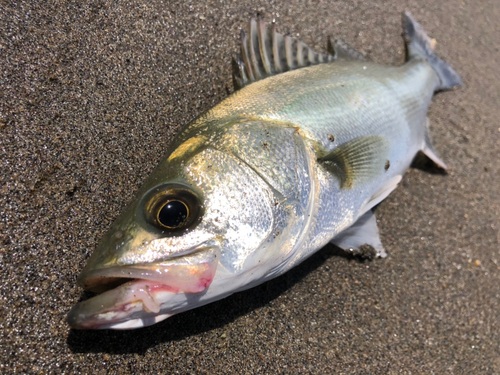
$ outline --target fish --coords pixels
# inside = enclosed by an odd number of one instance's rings
[[[457,88],[463,83],[457,72],[434,52],[435,43],[409,13],[403,13],[404,36],[406,43],[406,62],[400,66],[385,66],[373,62],[342,40],[329,41],[328,52],[316,52],[295,37],[278,33],[275,25],[252,19],[249,33],[241,32],[241,51],[233,62],[235,91],[224,100],[188,124],[171,143],[165,156],[140,189],[134,199],[103,237],[77,279],[79,286],[98,294],[76,304],[67,315],[69,326],[75,329],[133,329],[152,325],[184,311],[198,307],[250,288],[283,274],[300,263],[330,242],[347,251],[362,252],[381,257],[387,256],[381,241],[373,209],[395,189],[416,156],[422,155],[444,171],[447,167],[431,145],[427,112],[435,92]]]

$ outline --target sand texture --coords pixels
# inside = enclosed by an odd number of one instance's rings
[[[0,2],[0,374],[25,373],[306,374],[447,374],[500,374],[500,22],[499,0],[471,1],[232,1],[167,2],[142,0],[129,2],[41,1]],[[436,95],[429,113],[435,148],[452,169],[447,176],[411,169],[396,191],[380,205],[377,213],[382,239],[389,256],[384,260],[362,261],[343,256],[331,245],[284,276],[216,303],[175,316],[155,326],[128,332],[70,330],[64,319],[69,308],[85,296],[75,279],[101,236],[129,202],[182,126],[232,93],[231,58],[238,49],[240,27],[246,27],[250,16],[263,15],[267,21],[276,20],[280,31],[296,34],[313,48],[325,51],[328,36],[344,39],[375,62],[397,65],[405,61],[400,13],[408,9],[437,43],[437,52],[459,72],[465,83],[461,89]]]

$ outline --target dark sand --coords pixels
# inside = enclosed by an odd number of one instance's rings
[[[0,5],[0,275],[0,373],[263,373],[456,373],[487,374],[500,373],[500,170],[500,22],[499,1],[389,1],[296,2],[204,1],[197,5],[142,0],[124,6],[101,1],[80,5],[70,2],[19,2]],[[429,115],[436,148],[452,169],[447,176],[412,169],[399,187],[378,209],[382,239],[389,254],[387,259],[361,262],[341,255],[329,246],[289,273],[260,287],[172,318],[153,327],[129,332],[95,331],[70,331],[65,321],[66,312],[84,295],[74,280],[99,239],[152,170],[179,128],[232,92],[230,60],[238,46],[239,28],[258,13],[278,22],[280,30],[297,33],[314,48],[324,49],[328,35],[343,38],[376,62],[401,65],[404,58],[401,11],[408,9],[438,43],[438,53],[462,75],[465,85],[459,90],[436,95]]]

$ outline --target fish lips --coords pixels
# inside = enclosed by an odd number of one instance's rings
[[[196,252],[159,262],[121,266],[119,265],[105,267],[93,270],[87,270],[79,277],[78,281],[85,289],[101,293],[94,297],[76,304],[68,314],[67,320],[71,328],[80,329],[124,329],[137,328],[153,324],[165,319],[177,312],[175,300],[179,300],[179,306],[184,304],[185,300],[177,296],[192,293],[201,293],[207,289],[214,279],[220,254],[220,247],[212,244],[201,248],[198,246]]]

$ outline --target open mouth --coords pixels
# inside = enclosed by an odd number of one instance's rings
[[[176,304],[182,305],[184,299],[175,298],[186,293],[202,293],[212,282],[216,271],[218,260],[218,247],[208,247],[195,253],[172,259],[164,262],[122,266],[106,267],[88,271],[81,275],[78,281],[84,288],[101,294],[75,305],[69,313],[67,319],[70,326],[76,329],[124,329],[137,328],[157,323],[175,314]]]

